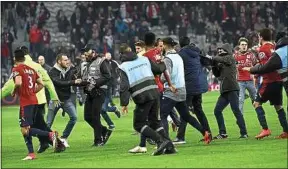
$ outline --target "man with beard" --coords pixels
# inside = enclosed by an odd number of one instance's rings
[[[47,123],[50,128],[53,124],[57,112],[61,107],[64,111],[64,112],[68,114],[70,119],[65,128],[61,137],[61,141],[64,143],[65,147],[70,147],[67,140],[71,133],[77,121],[77,115],[76,108],[71,97],[71,86],[76,86],[80,84],[81,83],[81,79],[76,79],[74,75],[75,71],[69,67],[69,61],[67,55],[63,53],[59,53],[56,59],[56,63],[52,69],[50,70],[49,74],[52,80],[59,98],[62,103],[61,104],[61,105],[56,107],[52,104],[49,105],[49,108],[47,116]]]
[[[82,49],[83,53],[86,57],[87,65],[82,77],[82,85],[85,85],[84,90],[87,95],[84,108],[84,118],[87,123],[93,128],[94,134],[94,144],[91,146],[104,146],[112,133],[112,130],[107,129],[107,127],[103,126],[101,123],[100,117],[102,106],[105,100],[106,92],[108,88],[108,84],[111,77],[111,71],[110,66],[107,60],[103,57],[97,55],[94,57],[92,56],[96,54],[91,49],[87,48]]]

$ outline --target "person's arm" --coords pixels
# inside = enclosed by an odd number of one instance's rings
[[[97,87],[101,87],[101,86],[106,84],[111,78],[111,71],[110,66],[107,60],[104,60],[101,65],[100,68],[100,72],[101,70],[102,77],[94,81],[96,82],[95,86]]]
[[[213,62],[212,67],[212,73],[213,73],[215,77],[220,77],[221,73],[220,70],[221,72],[221,67],[216,64],[218,63]]]
[[[41,90],[42,90],[44,86],[43,83],[43,82],[40,77],[36,80],[37,85],[35,89],[35,93],[37,93]]]
[[[228,65],[228,66],[233,64],[233,61],[235,61],[232,56],[228,54],[229,55],[223,56],[218,56],[212,57],[212,60],[218,62],[218,63],[222,63],[226,65]]]
[[[166,69],[166,67],[165,63],[161,62],[163,63],[156,63],[150,60],[149,61],[151,65],[151,69],[154,75],[159,75],[163,73]]]
[[[40,66],[38,70],[38,72],[42,78],[43,84],[47,89],[49,93],[51,100],[59,100],[58,96],[57,94],[53,83],[47,72],[48,71],[44,71],[46,70]]]
[[[282,67],[282,63],[280,58],[277,53],[274,52],[269,60],[264,64],[258,64],[251,68],[250,71],[251,74],[262,74],[269,73],[281,68]]]
[[[15,96],[16,91],[21,87],[22,83],[22,77],[19,75],[18,75],[14,77],[15,85],[15,86],[11,94],[13,96]]]
[[[14,80],[10,78],[4,85],[1,89],[1,99],[2,99],[10,95],[11,95],[12,92],[15,86]]]
[[[168,74],[169,78],[172,72],[172,63],[171,59],[170,59],[166,57],[165,59],[164,57],[164,62],[166,66],[166,72],[165,70],[166,74]],[[163,73],[161,76],[161,79],[164,83],[166,80],[165,76]]]
[[[120,105],[122,106],[126,106],[124,107],[128,106],[130,97],[130,95],[129,88],[130,90],[129,80],[125,72],[121,70],[120,71],[120,80],[121,78],[120,85]]]

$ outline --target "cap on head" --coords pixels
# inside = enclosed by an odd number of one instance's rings
[[[173,47],[177,45],[178,43],[174,41],[171,37],[167,37],[163,39],[162,38],[163,44],[172,46]]]
[[[25,46],[21,46],[16,49],[18,49],[23,51],[24,52],[24,56],[25,55],[29,54],[29,51],[27,47]]]
[[[276,36],[275,41],[276,43],[282,38],[286,36],[286,33],[284,32],[278,32]]]

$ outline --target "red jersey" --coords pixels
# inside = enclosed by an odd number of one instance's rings
[[[33,105],[38,104],[38,101],[36,96],[35,89],[36,81],[39,77],[36,71],[27,65],[21,64],[19,65],[18,65],[12,69],[12,76],[14,80],[16,76],[21,76],[22,80],[22,85],[19,87],[17,95],[18,94],[20,98],[20,107],[23,107],[29,105]]]
[[[158,49],[158,48],[154,48],[147,51],[147,52],[142,55],[146,57],[150,60],[156,63],[157,61],[156,57],[157,55],[161,55],[161,50]],[[156,76],[155,77],[155,81],[158,86],[159,93],[160,92],[162,93],[164,89],[164,86],[160,79],[160,76],[158,75]]]
[[[238,63],[238,81],[249,81],[253,80],[253,75],[250,74],[250,72],[242,70],[243,67],[250,67],[254,66],[257,62],[257,58],[255,56],[252,52],[246,52],[244,53],[238,52],[234,54],[235,59]]]
[[[258,57],[260,64],[265,64],[270,58],[275,49],[275,45],[274,44],[269,42],[262,45],[259,49]],[[268,73],[262,75],[263,79],[263,83],[265,84],[274,82],[279,81],[281,81],[281,78],[279,74],[275,71],[274,72]]]

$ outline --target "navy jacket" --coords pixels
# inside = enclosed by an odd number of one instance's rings
[[[185,79],[186,87],[186,91],[187,95],[196,95],[204,93],[208,91],[208,87],[207,76],[203,69],[205,65],[201,62],[200,49],[194,46],[189,45],[184,47],[179,51],[179,54],[182,58],[184,63]]]

